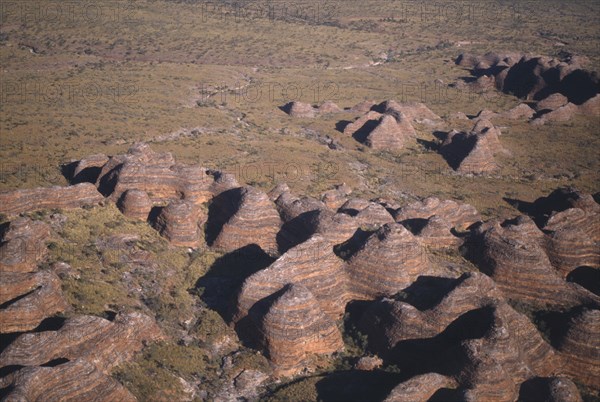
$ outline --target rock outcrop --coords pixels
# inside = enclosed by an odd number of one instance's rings
[[[401,383],[393,389],[383,402],[424,402],[429,401],[432,396],[439,390],[443,388],[454,388],[457,384],[452,378],[435,373],[429,373],[427,374],[419,375]]]
[[[141,190],[131,189],[124,192],[117,202],[117,206],[122,213],[129,218],[143,221],[147,220],[152,208],[152,203],[146,192]]]
[[[577,387],[573,381],[566,377],[538,377],[530,379],[522,384],[519,395],[519,400],[525,402],[536,402],[542,400],[550,402],[582,402],[582,398]]]
[[[395,212],[394,217],[396,221],[401,223],[405,221],[417,219],[427,219],[436,216],[450,224],[450,227],[459,230],[464,230],[474,223],[480,221],[481,217],[477,210],[471,205],[450,200],[441,200],[435,197],[428,197],[423,200],[412,203],[400,208]]]
[[[0,292],[0,333],[24,332],[36,328],[44,319],[57,313],[65,311],[70,307],[62,295],[61,283],[58,277],[50,272],[25,273],[15,272],[3,272],[0,276],[0,284],[3,288]]]
[[[106,154],[95,154],[87,157],[77,162],[74,167],[70,180],[71,184],[76,184],[86,182],[95,183],[103,166],[108,162],[109,158]]]
[[[118,314],[113,322],[103,318],[92,316],[78,316],[68,319],[59,330],[25,334],[20,336],[0,354],[0,366],[41,366],[48,362],[60,359],[74,360],[79,359],[91,363],[104,373],[109,373],[112,368],[123,362],[128,360],[143,347],[144,343],[161,339],[163,335],[153,319],[140,313]]]
[[[291,102],[282,107],[282,110],[286,112],[289,116],[300,118],[313,118],[317,115],[317,111],[311,104],[294,101],[296,102]]]
[[[348,286],[353,299],[364,300],[370,300],[382,296],[394,294],[409,285],[420,275],[431,273],[428,258],[420,242],[404,226],[395,223],[385,225],[369,237],[359,250],[350,257],[347,269],[349,281]]]
[[[278,254],[277,235],[281,225],[281,219],[275,207],[266,194],[252,187],[244,187],[227,191],[212,201],[214,205],[209,213],[217,216],[209,217],[209,219],[220,220],[226,220],[223,224],[216,223],[218,232],[211,246],[228,251],[232,251],[254,243],[259,246],[266,252],[273,254]]]
[[[571,208],[554,214],[543,228],[546,235],[546,249],[552,265],[565,277],[577,267],[584,266],[595,268],[600,268],[600,214],[586,211],[578,208]]]
[[[0,387],[8,390],[5,400],[10,401],[50,402],[72,400],[91,402],[133,402],[138,401],[123,385],[88,362],[81,360],[74,360],[52,367],[27,367],[19,370],[15,373],[0,379]]]
[[[32,221],[31,219],[22,217],[9,222],[6,227],[0,243],[0,273],[11,272],[32,272],[37,270],[37,264],[43,260],[47,254],[47,249],[45,242],[50,235],[50,226],[41,221]]]
[[[489,121],[483,120],[479,120],[470,133],[452,131],[448,133],[440,148],[440,152],[453,169],[461,173],[475,173],[477,174],[489,172],[495,170],[498,166],[494,158],[495,155],[503,151],[498,137],[499,131]]]
[[[378,111],[370,111],[355,121],[347,125],[344,129],[344,134],[353,136],[358,141],[365,144],[371,148],[381,150],[386,149],[395,150],[402,149],[407,141],[416,138],[416,132],[411,123],[411,119],[397,109],[382,107],[383,114]]]
[[[81,183],[72,186],[64,187],[57,186],[53,187],[18,190],[10,192],[0,193],[0,213],[10,216],[17,215],[21,213],[47,209],[59,209],[78,208],[87,205],[92,205],[100,203],[104,198],[91,183]]]
[[[346,279],[344,273],[344,261],[334,254],[332,244],[320,235],[314,235],[313,237],[289,250],[267,268],[252,275],[246,279],[238,296],[238,309],[236,317],[238,321],[248,314],[248,313],[256,303],[274,294],[289,283],[298,284],[309,290],[316,300],[322,311],[333,319],[339,319],[344,311],[345,304],[349,301],[346,286]]]
[[[544,248],[545,240],[544,233],[540,231],[531,219],[523,215],[514,220],[502,222],[495,221],[482,225],[474,230],[473,238],[468,246],[473,253],[478,255],[473,256],[481,271],[492,277],[507,298],[538,307],[551,306],[558,308],[572,307],[579,304],[593,301],[597,298],[586,290],[564,280],[553,267]]]
[[[352,193],[352,189],[344,183],[336,186],[332,189],[325,192],[321,195],[321,201],[329,208],[335,210],[339,208],[348,200],[348,196]]]
[[[306,359],[315,354],[330,354],[343,349],[344,345],[335,321],[325,315],[320,308],[319,304],[307,288],[298,284],[291,284],[286,286],[277,294],[265,314],[257,319],[261,338],[269,358],[274,367],[276,375],[285,376],[294,374],[306,367]]]
[[[569,101],[567,97],[559,93],[554,93],[536,103],[535,108],[538,112],[545,111],[552,111],[557,109],[567,104]]]
[[[8,387],[10,400],[19,400],[24,397],[29,401],[79,400],[84,401],[136,401],[135,397],[120,384],[110,377],[111,370],[120,363],[128,360],[148,342],[160,340],[163,336],[153,319],[140,313],[118,314],[113,322],[99,317],[89,316],[78,316],[67,320],[59,330],[25,334],[20,336],[0,354],[0,368],[17,367],[17,370],[0,379],[0,388]]]
[[[202,240],[202,229],[203,225],[206,221],[206,216],[202,210],[192,202],[183,200],[176,200],[171,202],[161,210],[154,224],[159,233],[170,241],[174,246],[191,247],[198,247]]]
[[[338,113],[342,111],[342,109],[337,105],[331,101],[326,101],[318,107],[318,113],[321,114],[325,114]]]
[[[558,348],[564,357],[564,372],[586,385],[598,389],[600,388],[600,361],[599,357],[600,343],[600,310],[584,308],[580,313],[574,316],[568,324],[568,328],[566,333],[560,341]]]
[[[513,120],[528,120],[532,118],[535,114],[535,110],[525,103],[522,103],[517,106],[504,112],[498,114],[497,116],[501,118]]]

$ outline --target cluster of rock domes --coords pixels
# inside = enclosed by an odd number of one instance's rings
[[[598,327],[600,298],[593,288],[570,277],[580,268],[600,269],[600,207],[592,196],[565,188],[533,203],[525,215],[506,221],[482,221],[476,209],[468,204],[429,198],[400,207],[388,201],[355,198],[347,185],[339,185],[316,198],[294,195],[284,183],[267,193],[253,187],[237,185],[234,178],[224,173],[176,163],[170,154],[155,153],[145,144],[137,144],[126,155],[85,159],[76,164],[80,173],[94,164],[96,174],[86,176],[93,184],[78,184],[61,190],[69,193],[73,187],[94,186],[94,198],[85,193],[85,203],[69,202],[64,207],[102,201],[115,202],[127,218],[147,220],[175,246],[209,247],[230,253],[252,246],[269,255],[273,262],[244,279],[236,297],[230,322],[243,337],[251,338],[272,362],[276,375],[294,375],[310,367],[313,356],[344,350],[339,324],[349,302],[360,300],[369,304],[359,323],[369,337],[369,347],[387,363],[397,365],[412,376],[393,390],[388,400],[424,400],[435,394],[470,400],[514,400],[523,389],[540,389],[552,394],[559,383],[577,401],[572,379],[597,389],[600,366],[595,356],[600,349]],[[13,395],[34,400],[42,399],[40,387],[67,384],[53,393],[88,400],[107,398],[131,399],[131,395],[107,375],[108,370],[142,347],[142,342],[162,337],[153,320],[141,315],[123,315],[112,322],[96,317],[76,317],[65,322],[58,330],[20,335],[0,356],[0,366],[25,366],[0,379]],[[0,264],[2,292],[1,331],[11,333],[36,329],[42,320],[68,308],[61,295],[59,278],[36,269],[44,255],[47,224],[17,217],[9,223],[2,239]],[[550,345],[528,318],[511,307],[517,302],[535,309],[553,309],[564,314],[566,328]],[[448,267],[432,262],[431,253],[438,249],[462,251],[481,271],[461,275]],[[492,151],[498,147],[494,126],[480,121],[469,136],[483,136],[479,141]],[[10,215],[35,209],[29,204],[19,209],[15,202],[1,205],[0,212]],[[68,358],[68,363],[46,368],[45,362]],[[35,189],[32,194],[54,193],[58,190]],[[16,199],[15,192],[1,195],[8,200]]]
[[[496,89],[530,101],[535,101],[533,108],[523,104],[510,111],[498,114],[493,113],[487,117],[522,118],[534,124],[539,125],[555,121],[568,121],[576,115],[600,116],[600,80],[597,73],[585,68],[586,58],[570,55],[564,59],[560,59],[543,56],[535,56],[513,53],[500,54],[491,52],[481,56],[462,54],[456,59],[456,64],[470,69],[476,80],[471,84],[480,90]]]

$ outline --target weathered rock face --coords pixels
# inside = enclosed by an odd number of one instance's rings
[[[551,217],[543,228],[547,236],[546,249],[552,265],[565,277],[577,267],[584,266],[600,268],[600,214],[586,211],[578,208],[572,208],[557,213]]]
[[[291,191],[289,187],[286,183],[279,183],[272,189],[267,193],[268,196],[271,201],[275,202],[282,194],[287,193],[291,194]]]
[[[498,167],[493,156],[502,151],[498,136],[499,132],[488,120],[480,120],[476,124],[471,132],[467,133],[454,131],[448,133],[440,148],[440,152],[454,170],[463,173],[483,173],[495,170]]]
[[[0,284],[3,288],[0,292],[0,302],[2,306],[0,310],[0,333],[7,333],[22,332],[34,329],[46,318],[68,309],[69,305],[63,297],[60,280],[56,275],[50,272],[25,273],[15,272],[5,272],[1,274]]]
[[[321,310],[318,303],[308,289],[299,284],[291,284],[281,290],[260,320],[261,335],[268,355],[274,367],[276,375],[284,376],[294,374],[305,367],[307,358],[314,354],[329,354],[343,349],[343,342],[339,331],[334,321],[325,315]]]
[[[152,203],[146,192],[141,190],[131,189],[124,192],[118,201],[117,206],[124,215],[130,218],[144,221],[147,220],[152,208]]]
[[[401,383],[393,389],[383,402],[427,402],[439,389],[446,388],[454,388],[457,384],[452,378],[435,373],[430,373],[417,376]]]
[[[399,209],[395,212],[394,217],[397,222],[401,222],[413,219],[428,219],[434,216],[434,215],[449,223],[451,228],[455,228],[459,230],[464,230],[472,224],[481,220],[481,216],[475,208],[468,204],[456,202],[452,200],[441,200],[435,197],[429,197],[421,201],[415,202]]]
[[[252,187],[242,187],[221,194],[221,198],[213,200],[214,206],[212,213],[221,214],[221,218],[215,217],[215,219],[226,219],[214,241],[211,246],[228,251],[232,251],[251,244],[259,245],[265,252],[276,254],[278,249],[276,237],[281,225],[281,219],[275,207],[266,194]]]
[[[28,212],[45,209],[55,209],[77,208],[86,205],[91,205],[96,204],[103,200],[104,198],[91,183],[82,183],[73,186],[65,187],[57,187],[41,188],[18,190],[11,192],[0,193],[0,213],[10,216],[16,215],[24,212]]]
[[[41,221],[32,221],[27,218],[18,218],[8,224],[2,239],[2,244],[0,248],[0,333],[8,333],[21,332],[34,329],[46,318],[60,312],[64,312],[69,307],[63,296],[60,281],[56,275],[50,272],[38,272],[37,264],[41,262],[46,255],[47,250],[45,242],[50,232],[49,226]]]
[[[238,311],[236,315],[236,320],[243,318],[252,308],[258,302],[272,295],[290,283],[299,284],[308,289],[316,299],[320,309],[333,319],[340,318],[348,301],[344,268],[344,262],[334,254],[332,244],[320,235],[315,235],[308,240],[289,250],[275,261],[271,266],[252,275],[245,281],[238,297]]]
[[[567,103],[567,104],[549,112],[544,114],[537,118],[531,121],[532,124],[537,125],[543,125],[549,122],[565,122],[570,120],[578,113],[579,109],[575,104],[571,103]]]
[[[139,313],[119,314],[113,322],[95,316],[79,316],[67,320],[59,330],[25,334],[20,336],[0,354],[0,368],[23,366],[0,380],[0,388],[9,387],[8,400],[19,400],[23,398],[32,401],[80,400],[85,401],[136,401],[130,393],[110,376],[110,371],[117,365],[131,358],[145,343],[158,340],[163,336],[153,319]]]
[[[317,112],[313,106],[309,104],[300,102],[291,102],[283,106],[283,110],[288,114],[293,117],[304,118],[314,118]]]
[[[421,239],[422,244],[432,249],[441,249],[458,248],[462,243],[461,239],[453,235],[451,223],[435,215],[426,220],[423,227],[418,230],[415,234]]]
[[[550,110],[549,111],[555,110],[565,105],[569,102],[568,98],[563,95],[559,93],[555,93],[551,95],[536,103],[535,108],[538,111]]]
[[[301,243],[309,238],[315,233],[314,220],[320,211],[328,210],[327,206],[323,202],[311,197],[303,197],[299,198],[295,196],[288,191],[281,194],[275,202],[278,211],[284,223],[277,237],[278,244],[281,252],[284,252],[290,248]]]
[[[181,198],[191,201],[198,205],[207,201],[212,197],[211,187],[215,180],[207,169],[197,165],[187,165],[177,164],[170,153],[157,153],[151,150],[147,144],[142,143],[132,146],[127,154],[113,156],[102,168],[97,183],[99,191],[106,195],[116,203],[125,191],[132,189],[145,191],[154,203],[162,203]]]
[[[42,221],[33,221],[27,218],[17,218],[9,223],[3,235],[0,245],[0,273],[9,272],[32,272],[37,270],[37,264],[43,260],[48,252],[45,243],[50,234],[50,227]]]
[[[507,298],[519,301],[530,305],[541,306],[551,305],[557,307],[571,307],[578,304],[593,301],[596,297],[582,288],[567,282],[558,274],[552,266],[543,246],[545,242],[544,234],[539,230],[531,219],[522,216],[512,221],[507,221],[503,223],[493,222],[476,229],[473,242],[469,244],[470,249],[481,254],[475,259],[481,271],[492,277]]]
[[[11,343],[0,355],[0,366],[39,366],[51,361],[62,359],[74,360],[79,359],[91,363],[104,373],[109,373],[112,368],[129,359],[144,346],[144,342],[159,340],[163,335],[152,318],[139,313],[117,315],[114,322],[95,316],[78,316],[67,320],[59,330],[24,334]]]
[[[197,206],[189,201],[181,200],[177,200],[169,203],[166,207],[162,209],[155,222],[154,225],[161,235],[168,239],[173,245],[187,247],[198,247],[202,240],[202,226],[206,221],[206,217],[203,211]]]
[[[430,273],[428,258],[420,243],[409,231],[399,224],[395,223],[385,225],[371,236],[367,240],[355,254],[350,257],[347,270],[349,279],[348,286],[353,299],[368,300],[387,295],[393,294],[406,287],[415,280],[417,276]]]
[[[600,362],[598,355],[600,348],[600,310],[596,309],[584,309],[581,313],[574,316],[571,320],[566,334],[560,342],[559,349],[564,357],[564,366],[565,374],[572,376],[582,383],[595,388],[596,389],[600,388]]]
[[[15,373],[0,379],[0,388],[9,388],[5,401],[26,401],[35,402],[50,401],[55,402],[69,400],[73,400],[89,402],[133,402],[138,401],[130,392],[117,381],[90,363],[82,360],[77,360],[64,363],[54,367],[28,367],[21,369]]]
[[[336,186],[334,188],[325,192],[321,196],[321,201],[329,208],[335,210],[339,208],[348,200],[348,196],[352,193],[352,189],[344,183]]]
[[[364,140],[364,143],[371,148],[378,150],[397,150],[403,148],[406,134],[401,131],[395,118],[390,115],[384,115],[378,122],[376,126],[368,134]]]
[[[359,228],[361,226],[361,222],[356,218],[344,213],[334,213],[328,210],[321,210],[316,214],[311,216],[311,219],[307,225],[313,233],[321,234],[326,240],[335,245],[343,243],[351,238]]]

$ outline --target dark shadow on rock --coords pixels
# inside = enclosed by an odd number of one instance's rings
[[[316,383],[316,387],[319,400],[325,402],[337,402],[341,401],[348,402],[380,401],[384,400],[394,387],[404,379],[403,374],[387,372],[379,370],[371,371],[364,371],[351,370],[336,372],[327,376]]]
[[[594,268],[587,266],[580,266],[572,271],[568,274],[566,279],[570,282],[576,283],[581,286],[593,293],[600,296],[600,269]]]
[[[338,122],[337,121],[335,128],[336,126],[336,130],[342,133],[343,133],[345,129],[348,125],[352,123],[351,121],[346,120],[342,120]]]
[[[390,352],[388,360],[399,368],[401,372],[411,377],[417,375],[433,372],[450,376],[457,375],[468,362],[466,354],[461,345],[463,340],[483,338],[492,326],[494,321],[494,306],[489,306],[464,313],[450,324],[443,332],[432,338],[414,339],[398,342]]]
[[[221,231],[224,224],[229,221],[239,208],[242,194],[242,188],[234,188],[223,192],[213,198],[209,206],[208,215],[205,231],[205,238],[208,245],[211,246],[218,236]]]
[[[123,164],[119,164],[107,173],[103,175],[98,184],[98,190],[103,196],[107,197],[113,193],[118,179],[119,172],[123,168]]]
[[[446,295],[462,283],[467,278],[466,274],[456,279],[430,276],[419,276],[416,281],[406,288],[401,291],[402,300],[422,311],[432,308],[441,302]],[[399,300],[398,296],[394,297]]]
[[[424,218],[411,218],[398,222],[401,224],[407,229],[414,235],[418,235],[428,223],[428,219]]]
[[[293,103],[294,102],[290,102],[282,106],[279,106],[278,108],[285,113],[289,115],[290,114]]]
[[[74,161],[76,162],[67,163],[60,165],[61,174],[62,174],[69,183],[74,184],[73,182],[74,176],[74,172],[79,162],[80,161]]]
[[[368,120],[362,127],[355,132],[352,135],[355,140],[361,143],[365,142],[369,134],[376,128],[380,121],[376,120]]]
[[[460,388],[454,389],[446,388],[441,388],[434,393],[427,402],[465,402],[464,391]]]
[[[568,311],[538,311],[533,313],[534,318],[533,322],[542,334],[554,348],[559,348],[561,345],[564,338],[568,331],[570,320],[581,313],[586,306],[577,306]]]
[[[79,161],[66,164],[60,166],[62,175],[68,180],[71,185],[87,182],[95,184],[98,179],[103,167],[91,166],[84,169],[76,175],[74,173]]]
[[[526,98],[533,90],[542,85],[542,78],[536,75],[535,71],[539,61],[539,58],[531,58],[533,59],[518,61],[508,72],[504,81],[503,90],[506,93],[512,94],[519,98]]]
[[[276,260],[264,251],[256,244],[251,244],[224,255],[215,261],[209,269],[207,273],[197,281],[195,288],[199,291],[201,300],[210,308],[217,311],[227,323],[231,321],[236,305],[237,295],[243,283],[248,277],[272,264]]]
[[[579,69],[577,69],[565,77],[563,79],[560,83],[560,92],[568,98],[570,102],[579,105],[583,103],[596,95],[600,92],[600,80],[597,72],[591,72]]]
[[[153,226],[156,222],[158,217],[161,214],[162,210],[166,207],[162,206],[155,206],[153,207],[152,207],[147,219],[148,223]]]
[[[42,367],[56,367],[63,364],[68,363],[70,360],[66,358],[57,358],[49,361],[40,365]]]
[[[515,199],[503,198],[503,200],[520,211],[522,213],[531,217],[538,227],[542,228],[554,212],[560,212],[565,210],[571,208],[570,198],[575,189],[568,187],[563,187],[555,190],[545,197],[541,197],[532,202],[523,201]]]
[[[518,402],[533,402],[546,401],[551,400],[550,396],[551,398],[549,387],[551,379],[542,377],[534,377],[523,382],[520,387]]]
[[[342,243],[338,245],[334,246],[334,253],[339,257],[346,261],[350,259],[363,245],[366,241],[375,231],[364,230],[359,227],[354,233],[351,238]]]
[[[438,151],[439,147],[439,145],[438,143],[434,141],[430,141],[421,139],[417,139],[417,143],[421,145],[427,150],[434,151]]]
[[[310,238],[314,233],[314,229],[311,224],[311,221],[319,215],[320,210],[315,210],[309,211],[303,213],[283,224],[276,236],[279,254],[283,254],[291,248],[302,243]]]
[[[462,161],[471,151],[474,147],[477,141],[476,136],[472,135],[470,136],[466,133],[461,132],[454,135],[451,143],[439,148],[439,152],[444,158],[452,169],[456,170]]]
[[[263,332],[262,324],[264,317],[269,311],[274,302],[286,292],[291,285],[287,285],[270,295],[258,301],[251,307],[246,316],[236,323],[235,328],[237,334],[244,346],[256,349],[265,349],[266,345],[262,336]],[[267,352],[265,356],[269,357]]]

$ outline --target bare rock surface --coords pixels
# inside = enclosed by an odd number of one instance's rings
[[[91,183],[81,183],[73,186],[65,187],[61,187],[57,186],[53,187],[18,190],[11,192],[0,193],[0,212],[9,216],[17,215],[24,212],[28,212],[45,209],[60,209],[77,208],[87,205],[92,205],[100,203],[104,198]]]

